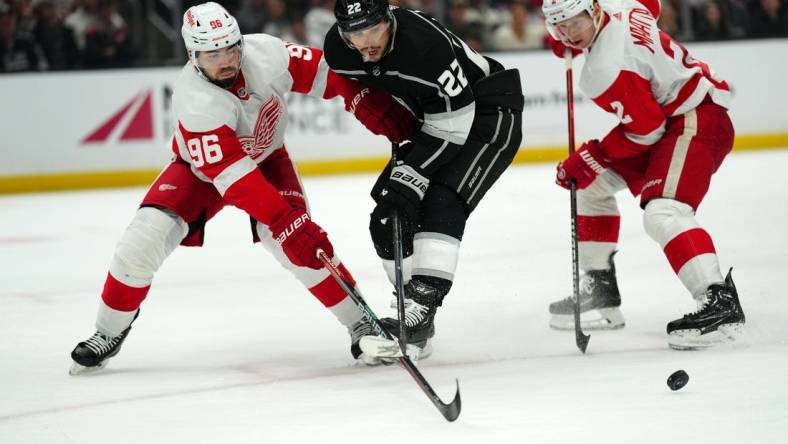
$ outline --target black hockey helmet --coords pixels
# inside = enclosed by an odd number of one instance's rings
[[[341,31],[345,33],[357,31],[371,27],[384,20],[391,17],[388,0],[336,0],[334,11],[338,26]]]

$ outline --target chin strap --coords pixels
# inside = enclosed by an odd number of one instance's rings
[[[593,21],[595,29],[595,31],[591,41],[591,46],[594,43],[601,29],[602,23],[604,22],[604,18],[605,14],[600,5],[599,10],[600,12],[597,19],[596,16]]]

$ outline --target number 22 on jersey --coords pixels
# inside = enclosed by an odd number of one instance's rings
[[[188,139],[187,146],[194,166],[198,168],[202,167],[206,163],[212,164],[221,161],[223,157],[220,145],[218,143],[219,137],[214,134],[200,136],[198,137]]]
[[[440,83],[444,90],[450,97],[454,97],[458,95],[468,83],[468,82],[456,58],[450,65],[450,69],[445,70],[438,78],[438,83]]]

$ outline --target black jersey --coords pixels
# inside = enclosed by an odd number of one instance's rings
[[[419,11],[393,8],[392,34],[386,55],[377,62],[371,63],[364,62],[360,54],[346,44],[340,35],[336,23],[328,33],[324,45],[324,56],[330,68],[338,74],[358,80],[364,84],[389,93],[424,123],[411,139],[416,145],[405,160],[410,165],[429,175],[455,156],[467,139],[476,113],[476,105],[472,86],[481,79],[504,68],[496,61],[478,54],[434,19]]]

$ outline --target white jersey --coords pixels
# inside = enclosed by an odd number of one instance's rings
[[[314,85],[307,94],[323,97],[326,85],[327,67],[318,54],[302,46],[287,44],[275,37],[264,34],[244,36],[243,58],[239,78],[230,90],[219,87],[205,80],[190,62],[184,67],[176,84],[173,98],[174,110],[178,123],[186,132],[203,133],[225,126],[235,133],[244,150],[255,162],[259,163],[283,145],[287,122],[287,109],[284,96],[293,89],[294,77],[289,69],[291,54],[299,55],[307,62],[318,56],[319,67]],[[177,154],[186,161],[191,161],[192,157],[182,131],[176,131],[175,136],[178,148]]]
[[[174,109],[177,125],[172,141],[172,151],[189,165],[197,177],[214,185],[226,202],[244,210],[260,222],[267,223],[271,218],[272,208],[281,212],[285,203],[259,171],[258,165],[278,149],[283,149],[284,137],[288,119],[285,95],[291,91],[329,99],[339,95],[346,99],[346,105],[362,88],[358,82],[343,78],[330,71],[319,49],[286,43],[275,37],[263,34],[244,36],[241,69],[233,85],[226,89],[216,86],[201,76],[191,62],[187,63],[176,83],[173,98]]]
[[[617,115],[620,124],[611,135],[616,137],[607,143],[604,139],[605,152],[616,157],[624,157],[655,143],[665,134],[666,118],[680,115],[695,108],[708,97],[716,104],[728,108],[731,98],[729,86],[725,81],[716,77],[708,65],[692,57],[685,48],[659,29],[656,22],[660,9],[658,0],[621,0],[603,3],[604,18],[601,30],[591,48],[585,51],[586,57],[580,80],[580,89],[604,110]]]

